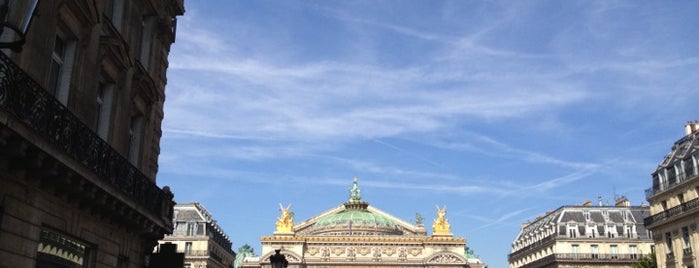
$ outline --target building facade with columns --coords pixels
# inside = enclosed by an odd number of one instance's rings
[[[371,206],[361,198],[358,183],[355,177],[347,202],[319,214],[303,222],[296,224],[290,207],[280,207],[281,214],[276,223],[276,231],[270,236],[261,237],[262,251],[261,256],[247,259],[241,267],[270,267],[270,257],[274,256],[277,249],[285,256],[289,267],[442,267],[485,267],[481,260],[465,252],[466,238],[454,237],[450,230],[450,224],[446,217],[446,208],[437,208],[437,215],[432,225],[433,232],[429,236],[420,216],[414,225]]]
[[[577,206],[564,206],[549,212],[533,221],[525,223],[512,244],[512,250],[508,257],[509,268],[524,268],[601,267],[629,267],[641,258],[652,252],[653,242],[651,238],[651,233],[644,228],[643,220],[649,213],[649,206],[631,206],[629,201],[625,198],[619,198],[614,206],[602,205],[601,200],[596,207],[589,201]]]
[[[699,121],[690,121],[685,126],[685,135],[674,143],[670,151],[652,174],[652,187],[646,190],[646,197],[650,204],[651,216],[645,219],[646,227],[653,231],[655,243],[658,267],[699,267],[699,235],[697,228],[699,221]]]

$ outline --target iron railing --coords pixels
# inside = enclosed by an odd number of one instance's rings
[[[36,82],[6,55],[0,52],[0,110],[5,112],[15,117],[38,135],[82,164],[97,175],[99,179],[109,183],[146,210],[160,217],[171,219],[172,203],[172,194],[164,191],[151,181],[138,169],[94,132],[66,107]]]
[[[695,208],[699,207],[699,198],[696,198],[689,201],[683,203],[679,205],[668,209],[650,216],[644,219],[644,225],[647,226],[657,223],[695,209]]]

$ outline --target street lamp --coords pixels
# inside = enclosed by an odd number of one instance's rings
[[[270,261],[272,268],[283,268],[288,266],[288,262],[283,254],[280,253],[281,249],[275,249],[275,254],[271,256],[270,257]]]
[[[35,11],[38,5],[39,0],[24,0],[20,1],[14,0],[0,0],[0,48],[9,48],[15,51],[21,51],[22,46],[26,40],[26,34]]]

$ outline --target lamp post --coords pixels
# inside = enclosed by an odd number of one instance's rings
[[[281,249],[275,249],[275,254],[271,256],[270,257],[270,261],[272,268],[283,268],[288,266],[288,262],[283,254],[280,253]]]
[[[39,0],[24,0],[20,1],[14,0],[0,0],[0,48],[9,48],[17,52],[21,51],[22,46],[26,40],[26,34],[38,4]]]

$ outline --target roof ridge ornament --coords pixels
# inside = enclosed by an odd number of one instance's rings
[[[354,177],[353,181],[353,185],[350,189],[350,201],[361,201],[361,195],[360,193],[361,191],[358,185],[358,181],[357,177]]]
[[[368,206],[368,203],[363,201],[361,198],[361,191],[358,185],[358,181],[357,177],[354,177],[353,182],[353,184],[349,191],[350,195],[349,199],[345,204],[345,208],[349,210],[366,210]]]

